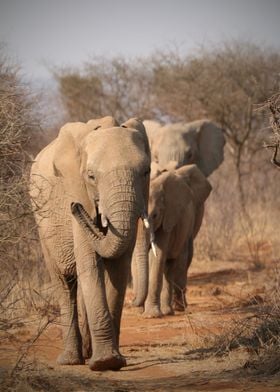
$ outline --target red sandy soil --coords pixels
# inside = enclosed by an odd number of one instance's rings
[[[2,390],[33,391],[111,391],[118,392],[149,391],[280,391],[280,374],[272,376],[256,375],[246,365],[251,358],[252,353],[246,348],[238,348],[223,356],[215,356],[215,350],[206,356],[197,349],[210,347],[217,336],[227,335],[227,331],[232,331],[235,323],[254,313],[255,299],[261,301],[269,283],[273,277],[275,264],[267,263],[264,270],[255,271],[245,262],[224,262],[194,263],[190,270],[188,289],[188,307],[186,312],[158,319],[144,319],[139,311],[131,307],[132,291],[128,289],[123,313],[120,343],[122,354],[126,356],[128,366],[117,372],[109,371],[103,373],[90,371],[87,365],[79,366],[57,366],[55,360],[62,347],[62,335],[59,325],[51,324],[28,352],[33,365],[23,369],[24,378],[15,373],[12,383],[8,375],[14,365],[18,354],[17,350],[8,351],[7,342],[2,343],[2,348],[0,362],[3,366],[0,374],[3,384]],[[27,340],[31,333],[27,326],[21,329],[21,341]]]

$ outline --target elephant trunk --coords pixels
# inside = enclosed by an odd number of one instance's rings
[[[106,221],[109,223],[105,235],[103,230],[93,221],[84,209],[82,205],[77,203],[72,203],[72,213],[89,236],[95,250],[101,257],[108,258],[117,258],[127,250],[130,245],[132,250],[132,247],[136,233],[136,224],[137,220],[141,214],[141,202],[143,198],[139,188],[137,189],[133,175],[123,171],[121,178],[119,173],[117,177],[112,175],[106,178],[106,186],[100,186],[100,198],[105,214]]]

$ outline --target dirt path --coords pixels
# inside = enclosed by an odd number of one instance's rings
[[[117,372],[91,372],[87,366],[59,367],[54,363],[62,345],[61,329],[56,325],[50,325],[34,346],[30,352],[40,364],[36,371],[30,369],[27,374],[34,390],[67,391],[112,391],[116,392],[145,391],[273,391],[280,391],[280,375],[272,377],[257,376],[247,370],[246,365],[250,353],[240,348],[232,351],[226,356],[214,356],[214,350],[203,356],[199,348],[213,345],[213,339],[232,330],[234,324],[255,310],[256,299],[260,300],[265,290],[264,273],[268,276],[273,270],[268,266],[265,272],[249,272],[242,263],[213,263],[209,272],[208,266],[193,268],[190,275],[188,290],[188,312],[158,319],[144,319],[138,311],[130,306],[132,295],[131,289],[127,291],[126,302],[123,314],[120,343],[121,351],[127,358],[128,366]],[[5,379],[9,360],[4,367],[0,376]],[[24,380],[18,390],[26,390]],[[5,365],[3,357],[1,361]]]

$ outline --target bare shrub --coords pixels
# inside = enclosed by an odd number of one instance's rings
[[[33,108],[33,98],[26,87],[20,82],[19,69],[10,63],[1,51],[0,60],[0,250],[1,268],[0,291],[0,314],[1,354],[8,351],[8,342],[17,341],[18,330],[27,322],[41,323],[41,318],[46,317],[46,309],[51,307],[37,293],[42,292],[42,287],[45,282],[45,270],[42,260],[41,251],[38,240],[36,227],[31,208],[28,191],[28,171],[31,158],[29,154],[36,147],[39,137],[40,127]]]
[[[11,276],[20,270],[19,263],[24,263],[29,270],[24,272],[31,274],[33,266],[25,260],[25,256],[29,260],[34,248],[30,248],[30,240],[35,239],[37,234],[32,233],[30,237],[30,228],[35,225],[32,217],[28,193],[28,186],[26,172],[30,159],[27,152],[30,145],[30,141],[36,133],[35,128],[39,127],[32,112],[32,105],[31,98],[25,88],[19,81],[17,68],[9,64],[7,60],[1,58],[0,63],[0,140],[0,208],[0,255],[4,269]]]
[[[152,72],[150,64],[146,61],[142,59],[137,59],[133,61],[129,61],[122,57],[117,57],[112,59],[100,58],[93,58],[92,62],[85,63],[81,70],[77,69],[63,69],[54,71],[54,76],[58,82],[61,99],[67,113],[67,120],[76,121],[87,121],[92,118],[98,118],[109,114],[115,117],[121,122],[128,118],[137,116],[141,118],[151,117],[153,113]]]
[[[243,367],[251,372],[255,374],[261,374],[272,375],[280,372],[279,360],[280,358],[280,313],[279,300],[280,298],[279,271],[274,269],[273,274],[274,278],[267,285],[265,293],[261,295],[256,294],[248,298],[248,293],[239,298],[235,297],[234,307],[232,311],[232,318],[230,323],[228,322],[221,325],[217,333],[212,332],[207,336],[199,339],[200,345],[191,350],[184,353],[194,359],[200,359],[215,356],[224,356],[228,355],[234,350],[239,349],[243,349],[249,354],[248,358]],[[246,316],[244,317],[244,309],[247,309]]]

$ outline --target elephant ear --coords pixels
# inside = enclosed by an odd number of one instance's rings
[[[61,128],[57,137],[56,142],[55,150],[53,159],[53,163],[54,175],[58,177],[62,177],[66,178],[71,175],[72,180],[76,179],[80,177],[80,159],[79,146],[81,142],[90,131],[89,127],[84,123],[74,122],[76,123],[68,123]]]
[[[158,147],[157,149],[158,141],[159,137],[160,137],[162,126],[159,122],[152,120],[145,120],[143,123],[145,127],[149,142],[152,158],[152,160],[158,162]]]
[[[223,153],[225,142],[225,138],[222,129],[212,122],[206,120],[200,121],[200,125],[197,129],[198,144],[199,156],[197,164],[201,170],[207,177],[215,170],[216,170],[223,161],[224,157],[224,153]]]
[[[152,140],[157,134],[160,130],[162,126],[159,122],[152,120],[144,120],[143,123],[145,127],[146,131],[147,134],[149,139]]]
[[[150,179],[152,180],[159,176],[162,172],[163,170],[159,164],[153,161],[151,163],[151,170]]]
[[[68,123],[62,127],[56,140],[56,145],[53,162],[54,174],[65,178],[71,174],[71,178],[80,176],[80,147],[84,139],[90,132],[101,129],[111,128],[118,125],[116,121],[113,117],[108,116],[103,118],[89,120],[86,124],[81,122]]]
[[[138,131],[142,134],[145,146],[145,150],[146,154],[150,157],[150,150],[149,143],[145,127],[141,119],[137,118],[132,118],[121,124],[121,127],[126,128],[134,129]]]
[[[96,130],[100,128],[103,129],[115,127],[119,126],[118,122],[111,116],[107,116],[102,118],[96,119],[92,119],[87,122],[87,126],[88,126],[90,130]]]
[[[200,207],[206,200],[211,192],[212,188],[210,184],[205,176],[202,172],[194,163],[190,165],[186,165],[176,170],[176,176],[181,179],[191,188],[193,195],[195,204]]]
[[[137,118],[131,118],[125,122],[121,124],[121,127],[126,128],[130,128],[135,129],[145,134],[147,134],[146,133],[145,127],[141,119]]]
[[[178,176],[176,176],[175,172],[167,172],[162,174],[162,176],[166,176],[164,183],[163,181],[164,203],[164,214],[162,224],[163,228],[165,232],[171,232],[180,219],[181,213],[182,215],[182,210],[188,203],[192,201],[192,196],[191,191],[188,185]]]

